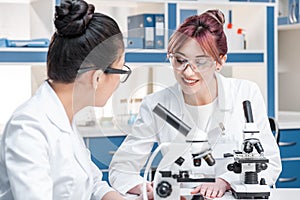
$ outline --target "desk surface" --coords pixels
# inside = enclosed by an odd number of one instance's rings
[[[279,188],[275,189],[271,189],[271,194],[269,200],[295,200],[299,199],[300,195],[300,188]],[[222,198],[217,198],[214,200],[234,200],[236,199],[232,196],[231,192],[227,192]],[[130,195],[125,198],[128,200],[140,200],[143,199],[136,196],[132,196]]]
[[[300,195],[300,188],[282,188],[278,188],[276,189],[271,189],[271,194],[269,200],[294,200],[299,199]],[[223,200],[231,200],[236,199],[230,194],[232,193],[228,192],[221,198],[218,199]]]

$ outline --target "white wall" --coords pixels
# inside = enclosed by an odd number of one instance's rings
[[[287,30],[285,31],[279,31],[278,38],[278,46],[280,46],[278,52],[279,58],[278,69],[279,73],[278,77],[279,101],[279,110],[284,111],[296,111],[300,112],[300,63],[299,65],[300,40],[299,36],[300,34],[300,30]]]
[[[22,40],[33,39],[39,37],[48,38],[52,30],[52,13],[51,7],[52,1],[44,0],[35,1],[25,0],[0,0],[0,38],[5,38],[17,40]],[[0,90],[1,94],[0,113],[0,124],[4,124],[8,119],[14,110],[22,103],[31,97],[32,92],[37,88],[40,83],[41,75],[45,72],[34,73],[33,77],[31,71],[42,71],[45,69],[40,65],[41,69],[32,69],[30,65],[16,64],[6,64],[0,63]],[[48,8],[44,6],[48,4]]]

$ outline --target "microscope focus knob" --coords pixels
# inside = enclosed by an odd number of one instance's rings
[[[235,173],[240,174],[242,171],[242,167],[240,163],[235,162],[230,164],[229,165],[228,163],[227,168],[229,171],[233,171]]]
[[[266,170],[268,167],[269,166],[265,163],[262,163],[261,166],[262,170]]]
[[[159,197],[164,198],[169,197],[172,192],[172,187],[170,183],[166,181],[164,181],[160,182],[157,186],[156,191]]]
[[[232,163],[233,164],[228,164],[227,168],[229,171],[233,171],[234,169],[234,164]]]

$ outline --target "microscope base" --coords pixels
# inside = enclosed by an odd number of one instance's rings
[[[240,184],[233,184],[231,185],[233,196],[237,199],[268,199],[270,195],[270,188],[268,185],[248,184],[242,184],[238,183]]]

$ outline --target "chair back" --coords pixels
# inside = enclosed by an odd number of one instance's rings
[[[279,144],[280,136],[280,132],[277,120],[275,118],[271,117],[269,117],[269,119],[270,127],[274,135],[275,139],[277,143],[278,144]]]

